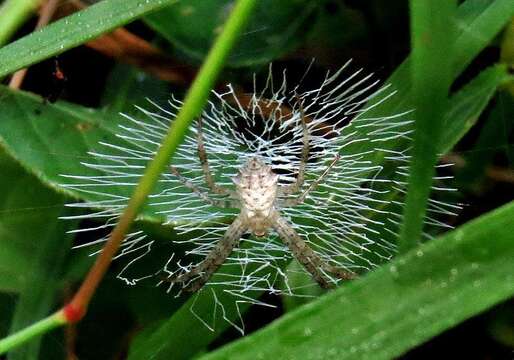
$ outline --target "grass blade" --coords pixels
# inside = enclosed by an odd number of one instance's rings
[[[514,15],[514,8],[511,1],[507,0],[481,1],[468,0],[458,7],[464,16],[461,18],[457,17],[455,21],[457,29],[457,38],[452,58],[453,68],[453,78],[457,77],[471,62],[485,46],[487,46],[496,35],[501,31]]]
[[[512,75],[509,75],[506,65],[496,65],[484,70],[455,94],[451,98],[444,116],[444,131],[439,148],[439,153],[446,153],[451,150],[456,143],[462,138],[475,123],[480,115],[496,92],[498,87],[513,79]]]
[[[0,49],[0,78],[17,70],[28,66],[77,46],[102,34],[124,25],[147,13],[173,3],[178,0],[104,0],[74,14],[55,22]]]
[[[413,148],[408,190],[404,212],[404,221],[401,229],[398,247],[401,254],[414,247],[420,242],[423,223],[438,154],[438,147],[443,127],[443,116],[448,100],[449,89],[452,82],[451,68],[447,63],[453,51],[454,39],[453,19],[455,15],[456,1],[440,0],[411,0],[410,4],[411,16],[411,37],[412,49],[410,66],[413,88],[415,128]]]

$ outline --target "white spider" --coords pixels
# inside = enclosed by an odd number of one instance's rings
[[[130,285],[157,280],[169,284],[167,291],[180,295],[183,290],[196,291],[190,308],[196,317],[213,327],[220,307],[223,318],[241,330],[243,326],[234,324],[241,304],[271,305],[261,300],[262,293],[298,296],[312,296],[306,289],[312,285],[300,278],[305,271],[323,287],[329,287],[384,263],[395,254],[395,238],[402,220],[402,207],[409,167],[412,125],[410,110],[390,112],[389,99],[394,101],[394,93],[388,85],[378,88],[380,83],[360,70],[348,73],[349,62],[334,73],[328,73],[318,86],[307,91],[299,87],[307,81],[308,69],[299,83],[288,83],[285,71],[278,79],[271,68],[264,83],[254,80],[254,90],[243,94],[229,85],[224,92],[212,92],[213,97],[200,117],[199,126],[186,136],[170,163],[176,166],[163,174],[139,219],[167,224],[165,232],[156,234],[137,224],[126,238],[118,255],[122,268],[117,276]],[[183,103],[172,96],[165,106],[150,101],[152,109],[138,107],[139,115],[126,115],[113,136],[102,137],[98,150],[91,151],[83,173],[65,175],[70,182],[64,186],[80,195],[86,202],[71,203],[70,207],[93,209],[67,218],[103,221],[72,232],[81,232],[112,228],[126,205],[149,160],[153,157]],[[453,216],[461,207],[435,198],[430,200],[425,224],[449,228],[438,216]],[[107,240],[106,236],[77,247],[99,244]],[[437,192],[454,190],[437,185]]]
[[[240,170],[238,175],[232,179],[236,187],[236,191],[217,185],[214,181],[209,166],[207,156],[203,142],[202,121],[199,117],[197,135],[198,153],[207,185],[215,193],[228,196],[228,201],[211,199],[195,185],[182,176],[175,167],[171,167],[172,171],[186,187],[190,189],[208,203],[216,207],[223,207],[240,208],[240,213],[228,228],[223,237],[213,248],[201,263],[185,273],[168,277],[166,281],[184,284],[183,290],[194,292],[202,287],[225,261],[232,251],[238,244],[242,235],[248,231],[261,238],[266,236],[269,229],[273,228],[297,260],[312,276],[315,281],[323,288],[328,288],[332,287],[331,281],[324,275],[323,270],[341,279],[350,279],[354,277],[353,273],[333,266],[323,261],[299,235],[284,217],[280,213],[280,208],[292,206],[303,203],[307,195],[322,181],[329,171],[339,159],[339,154],[317,180],[295,198],[281,199],[281,196],[294,194],[299,192],[304,182],[304,175],[309,153],[309,135],[303,110],[300,104],[301,121],[303,132],[303,142],[302,155],[296,181],[289,185],[278,185],[279,176],[267,165],[257,157],[251,157]]]

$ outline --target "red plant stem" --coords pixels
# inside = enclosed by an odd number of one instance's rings
[[[85,314],[90,301],[98,286],[107,271],[112,260],[119,248],[125,236],[136,216],[139,208],[144,200],[137,196],[133,196],[125,211],[121,216],[116,226],[110,235],[109,239],[96,260],[83,282],[81,286],[70,302],[64,308],[64,314],[69,323],[79,322]]]

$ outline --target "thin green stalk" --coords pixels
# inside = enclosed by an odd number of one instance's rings
[[[220,35],[210,51],[194,82],[186,95],[184,103],[161,145],[155,157],[147,167],[145,173],[138,184],[126,208],[110,236],[108,241],[77,292],[69,303],[61,311],[64,321],[56,322],[53,315],[41,322],[50,326],[37,326],[38,331],[27,331],[36,325],[34,325],[5,339],[4,352],[19,344],[63,324],[79,321],[84,316],[90,301],[126,234],[140,209],[164,170],[169,163],[170,158],[181,143],[193,119],[201,113],[202,109],[230,51],[247,21],[252,10],[256,4],[256,0],[239,0],[236,4]],[[11,338],[16,338],[18,341],[7,341]],[[18,336],[20,333],[28,333],[22,337]]]
[[[29,16],[33,13],[39,4],[41,0],[6,0],[0,8],[0,47],[4,45]]]
[[[9,336],[5,338],[0,340],[0,355],[1,355],[14,348],[19,346],[24,343],[38,336],[46,333],[58,327],[62,326],[67,323],[67,321],[62,311],[59,311],[33,324],[28,327]]]
[[[426,207],[435,171],[434,167],[437,160],[439,144],[443,127],[443,115],[448,103],[448,94],[452,79],[452,53],[455,34],[454,25],[456,6],[456,0],[410,0],[411,22],[411,43],[412,47],[411,64],[411,73],[413,88],[415,112],[415,129],[413,149],[413,155],[410,171],[408,191],[404,212],[404,221],[400,232],[399,245],[399,253],[404,253],[416,246],[420,243],[423,223],[426,213]]]

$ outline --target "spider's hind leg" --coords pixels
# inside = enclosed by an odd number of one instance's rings
[[[178,275],[174,275],[162,280],[164,281],[174,283],[183,283],[183,291],[190,292],[195,292],[205,285],[210,278],[225,261],[233,250],[238,244],[241,237],[246,230],[242,220],[238,216],[229,227],[221,240],[213,248],[201,263],[194,267],[188,272]]]
[[[346,280],[352,279],[356,277],[356,274],[346,270],[335,267],[327,263],[317,254],[312,249],[298,234],[290,224],[285,219],[278,215],[274,227],[282,241],[291,251],[295,257],[311,275],[316,282],[323,288],[332,288],[334,284],[326,275],[325,273],[329,273],[335,277]]]

